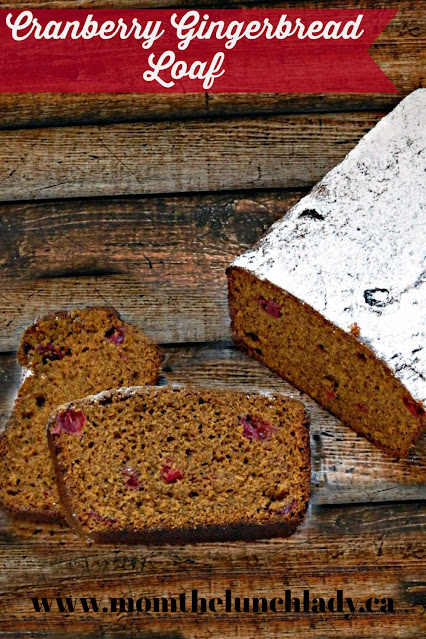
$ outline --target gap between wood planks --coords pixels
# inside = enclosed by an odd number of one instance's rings
[[[388,113],[407,95],[422,85],[421,81],[413,81],[406,90],[402,90],[397,94],[167,94],[0,94],[0,131],[75,126],[118,124],[127,124],[139,122],[183,121],[202,119],[218,122],[232,117],[251,117],[279,115],[305,115],[317,113],[355,113],[377,111]]]

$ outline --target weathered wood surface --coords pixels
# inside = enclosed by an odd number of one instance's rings
[[[200,261],[200,271],[211,262],[230,259],[240,251],[251,244],[304,195],[304,191],[276,190],[151,197],[113,198],[78,200],[8,203],[0,204],[0,276],[18,280],[30,280],[36,277],[56,278],[88,274],[143,272],[146,267],[154,272],[164,264],[179,264]],[[157,279],[165,279],[159,273]]]
[[[111,303],[166,347],[161,383],[198,385],[292,393],[309,405],[312,423],[312,500],[306,521],[292,538],[260,542],[168,547],[98,547],[74,537],[67,528],[12,523],[0,514],[0,637],[129,637],[199,639],[211,637],[324,639],[328,637],[421,638],[424,634],[425,553],[424,516],[426,439],[421,440],[406,460],[391,460],[291,386],[234,347],[229,340],[225,268],[235,256],[250,245],[357,142],[358,138],[403,96],[424,83],[424,46],[426,13],[424,2],[405,0],[398,4],[399,13],[369,52],[401,92],[394,95],[249,95],[136,96],[132,95],[62,95],[16,96],[0,95],[0,129],[0,152],[0,364],[0,426],[6,421],[21,377],[14,355],[21,330],[40,313],[94,303]],[[221,597],[229,587],[235,596],[279,597],[289,587],[297,597],[308,587],[312,596],[333,597],[338,589],[360,601],[372,596],[395,598],[395,614],[357,614],[349,621],[340,614],[248,613],[133,615],[74,613],[35,614],[29,598],[59,596],[108,597],[176,596],[197,587],[200,596]],[[106,7],[199,6],[193,1],[80,0],[78,7]],[[0,7],[76,7],[70,0],[0,1]],[[388,2],[355,0],[351,7],[388,8]],[[329,8],[328,1],[303,3],[303,8]],[[202,7],[237,5],[207,0]],[[121,198],[81,199],[101,195],[130,195]],[[35,127],[79,124],[80,126],[44,129]],[[302,3],[289,0],[285,7],[302,8]]]
[[[426,499],[426,489],[424,485],[424,471],[426,463],[426,436],[415,446],[405,460],[395,461],[349,429],[308,397],[230,344],[189,347],[168,348],[160,383],[199,387],[212,387],[251,391],[255,389],[268,392],[278,392],[300,398],[309,408],[311,417],[312,477],[313,504],[385,502],[401,500]],[[20,382],[21,372],[13,354],[0,356],[0,425],[3,426],[11,409],[14,397]]]
[[[420,78],[395,94],[342,94],[184,94],[0,94],[0,129],[11,129],[78,125],[105,124],[125,122],[157,121],[161,120],[214,119],[226,117],[283,114],[369,111],[374,110],[389,112],[403,97],[423,84]]]
[[[0,205],[0,351],[15,350],[20,332],[42,312],[91,304],[113,304],[129,319],[137,323],[158,341],[170,343],[220,340],[229,338],[225,268],[242,250],[248,247],[301,196],[302,192],[239,193],[200,195],[188,197],[142,198],[9,204]]]
[[[298,188],[312,185],[339,162],[361,137],[377,123],[384,113],[353,113],[349,118],[344,114],[271,116],[260,118],[225,119],[219,122],[207,120],[176,122],[141,123],[11,131],[0,131],[0,200],[24,200],[115,195],[124,195],[265,188]]]
[[[171,637],[200,638],[228,636],[237,637],[298,637],[302,638],[347,637],[419,638],[423,627],[424,575],[424,513],[417,504],[396,504],[348,507],[312,507],[305,523],[292,538],[250,543],[210,544],[181,547],[96,547],[76,538],[67,530],[55,529],[51,531],[33,525],[19,530],[2,518],[0,522],[1,595],[0,610],[0,637],[24,636],[24,632],[38,634],[30,636],[57,637],[58,633],[67,631],[67,636],[136,637]],[[288,613],[224,613],[197,615],[192,613],[142,614],[83,613],[78,605],[72,614],[59,613],[54,604],[50,613],[35,614],[30,597],[94,597],[103,599],[102,605],[109,605],[109,597],[176,596],[197,588],[199,597],[222,597],[229,587],[234,597],[281,597],[286,589],[291,589],[293,596],[302,596],[304,588],[310,589],[311,596],[334,597],[338,588],[361,603],[371,596],[394,598],[394,614],[363,614],[359,612],[348,622],[342,614]]]
[[[326,95],[296,94],[209,94],[168,95],[154,94],[48,94],[20,95],[0,94],[0,126],[4,128],[13,127],[54,126],[77,123],[93,123],[197,117],[211,117],[238,114],[341,111],[373,109],[390,110],[402,97],[424,84],[424,57],[426,25],[426,14],[424,1],[405,0],[397,4],[399,12],[369,50],[373,58],[398,89],[399,94],[330,94]],[[200,6],[190,0],[186,2],[143,0],[125,0],[120,2],[83,0],[78,3],[78,7],[95,8],[137,8],[168,7],[181,5],[185,7]],[[0,2],[0,8],[20,7],[53,8],[75,7],[75,2],[68,0],[40,1],[29,3],[24,0]],[[389,3],[382,1],[373,3],[360,0],[354,0],[349,6],[354,9],[371,8],[389,8]],[[328,1],[303,3],[303,8],[331,8]],[[239,3],[203,2],[203,7],[231,7]],[[346,2],[335,2],[333,8],[349,8]],[[287,2],[284,7],[301,8],[301,3]],[[245,5],[256,5],[249,0]]]

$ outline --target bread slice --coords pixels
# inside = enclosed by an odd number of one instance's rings
[[[10,514],[39,521],[50,521],[64,519],[60,508],[53,467],[46,442],[46,426],[49,415],[57,406],[65,402],[110,388],[133,384],[152,384],[156,382],[162,358],[159,349],[139,329],[122,320],[115,309],[103,307],[92,307],[68,312],[60,312],[40,319],[24,331],[18,350],[18,361],[29,369],[20,389],[10,418],[5,431],[0,438],[0,503]]]
[[[107,392],[62,406],[51,416],[48,428],[49,445],[54,460],[60,495],[70,524],[80,533],[100,542],[149,543],[256,538],[290,535],[301,522],[308,505],[310,477],[310,450],[307,412],[300,402],[285,397],[212,390],[189,391],[184,389],[136,387]]]
[[[258,244],[238,258],[228,270],[231,329],[235,341],[257,359],[307,393],[357,432],[394,457],[403,457],[426,429],[426,298],[425,253],[426,203],[425,193],[426,89],[419,89],[408,96],[364,137],[346,158],[289,211]]]

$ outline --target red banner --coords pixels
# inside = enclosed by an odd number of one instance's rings
[[[4,10],[0,11],[0,92],[129,93],[152,93],[161,92],[184,93],[208,92],[239,93],[297,93],[394,92],[398,91],[369,55],[368,48],[396,14],[396,10],[288,10],[283,9],[211,10]]]

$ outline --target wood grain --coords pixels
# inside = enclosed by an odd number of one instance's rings
[[[0,129],[59,127],[74,125],[105,124],[127,122],[199,119],[218,119],[223,117],[312,113],[370,111],[389,112],[406,95],[423,85],[423,79],[415,77],[417,73],[404,67],[401,71],[409,77],[394,80],[392,70],[386,74],[400,90],[397,94],[230,94],[65,94],[0,94]]]
[[[373,58],[398,89],[399,94],[329,94],[323,95],[301,94],[200,94],[178,95],[144,94],[46,94],[20,95],[0,94],[0,120],[2,128],[16,127],[59,126],[70,124],[99,123],[196,117],[207,117],[269,113],[347,111],[378,109],[388,111],[403,97],[420,86],[424,86],[424,58],[426,23],[426,14],[423,1],[404,0],[398,3],[399,12],[369,50]],[[143,7],[198,6],[191,0],[183,3],[164,0],[160,3],[153,0],[127,0],[116,3],[106,0],[82,0],[78,6],[89,8],[124,8]],[[43,8],[74,7],[72,0],[41,1],[28,3],[23,0],[0,2],[0,7],[30,7]],[[350,6],[355,9],[370,8],[389,8],[389,3],[382,1],[368,2],[360,0],[354,0]],[[329,2],[286,2],[286,8],[330,8]],[[204,2],[205,7],[232,7],[237,3]],[[333,8],[347,8],[347,2],[333,2]],[[245,5],[257,4],[249,0]]]
[[[42,626],[45,637],[56,637],[58,632],[71,632],[73,636],[105,636],[110,637],[149,636],[198,638],[223,636],[272,638],[277,637],[370,637],[374,625],[374,637],[417,637],[422,624],[422,594],[424,590],[423,560],[425,547],[424,528],[425,513],[419,504],[399,504],[347,507],[312,507],[303,526],[291,538],[251,543],[209,544],[180,547],[97,547],[75,537],[67,530],[28,526],[18,529],[2,518],[0,522],[1,592],[1,636],[9,636],[7,632],[39,632]],[[78,606],[73,614],[60,614],[54,605],[49,614],[35,614],[30,597],[102,597],[104,606],[110,597],[174,596],[197,589],[199,597],[222,597],[228,587],[235,596],[264,597],[269,598],[282,596],[285,589],[291,589],[293,596],[301,596],[304,589],[310,589],[311,596],[334,597],[337,589],[344,589],[344,594],[364,601],[371,596],[394,598],[395,614],[356,614],[350,622],[342,614],[286,613],[186,613],[117,615],[112,613],[83,613]]]
[[[10,131],[0,131],[0,201],[122,195],[266,188],[298,188],[310,186],[337,164],[365,133],[377,123],[383,113],[353,113],[350,118],[342,114],[304,115],[230,119],[219,122],[202,120],[198,121],[143,123]]]
[[[15,350],[22,329],[41,313],[83,305],[108,303],[117,307],[126,318],[137,323],[155,339],[162,342],[209,341],[229,338],[226,282],[225,269],[236,255],[249,246],[303,194],[299,192],[276,192],[262,193],[253,192],[156,198],[141,198],[6,204],[0,206],[0,351]]]
[[[37,277],[54,278],[93,274],[136,272],[142,272],[151,266],[154,271],[165,264],[188,264],[191,260],[199,262],[200,268],[217,259],[229,260],[243,248],[252,245],[264,231],[304,195],[304,191],[275,190],[154,197],[142,197],[12,203],[0,203],[0,276],[21,280]]]
[[[179,265],[162,270],[165,280],[159,281],[148,264],[140,274],[131,274],[51,279],[35,279],[28,281],[0,280],[1,291],[0,330],[0,350],[11,350],[16,347],[17,339],[24,328],[41,314],[60,309],[69,309],[92,305],[113,305],[125,318],[133,321],[155,340],[162,342],[209,341],[227,338],[229,322],[224,271],[225,263],[221,270],[217,264],[203,274],[199,274],[195,264],[194,269],[179,273]]]
[[[312,476],[313,504],[385,502],[400,500],[426,499],[426,490],[423,483],[426,460],[426,435],[417,445],[406,460],[396,461],[384,454],[371,444],[346,427],[307,396],[231,345],[221,345],[168,348],[160,383],[183,385],[187,387],[209,387],[251,391],[278,392],[300,398],[309,408],[311,417]],[[13,355],[0,357],[0,416],[3,425],[9,412],[20,381],[20,371]]]
[[[425,497],[424,477],[426,437],[417,445],[406,460],[393,461],[267,369],[232,346],[228,331],[225,267],[267,229],[369,129],[405,95],[424,83],[425,1],[405,0],[396,4],[399,12],[369,52],[401,92],[395,95],[63,95],[0,95],[0,129],[0,158],[0,336],[0,426],[6,420],[22,375],[14,356],[21,329],[42,312],[96,303],[111,303],[165,346],[167,353],[160,383],[271,391],[300,396],[311,409],[312,481],[313,496],[305,524],[288,540],[167,547],[95,547],[73,536],[67,528],[13,523],[0,513],[0,637],[121,637],[203,639],[208,637],[324,639],[330,637],[417,639],[424,635]],[[353,598],[394,597],[395,614],[357,614],[349,621],[340,614],[276,613],[139,614],[85,613],[34,612],[30,597],[106,597],[176,596],[197,587],[200,596],[221,597],[229,587],[235,596],[275,597],[289,587],[296,597],[307,587],[313,596],[333,597],[339,588]],[[120,0],[79,0],[78,6],[89,8],[200,6],[193,0]],[[0,7],[75,7],[73,0],[0,1]],[[288,1],[285,8],[330,8],[328,0],[306,2]],[[351,8],[390,8],[384,0],[353,0]],[[206,0],[203,7],[235,6],[239,3]],[[347,7],[347,3],[333,2],[333,7]]]

